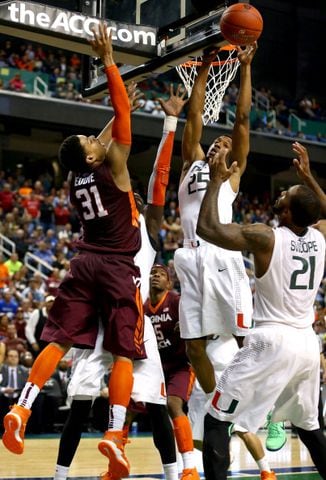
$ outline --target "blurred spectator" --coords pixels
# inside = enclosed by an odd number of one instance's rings
[[[16,402],[18,397],[28,378],[28,371],[26,368],[19,364],[19,354],[17,350],[13,349],[8,349],[6,353],[6,359],[5,364],[3,364],[0,370],[0,428],[2,428],[4,414],[8,411],[10,406]]]
[[[43,287],[41,278],[35,275],[35,276],[30,279],[27,287],[21,292],[22,299],[28,299],[33,307],[37,308],[40,303],[44,301],[45,295],[44,289]]]
[[[69,224],[70,216],[70,212],[69,208],[65,205],[63,200],[59,199],[55,208],[54,207],[55,224],[58,230],[62,229],[68,222]]]
[[[14,206],[15,198],[14,199],[14,194],[11,190],[11,186],[9,183],[5,183],[2,188],[0,192],[0,207],[2,208],[4,213],[11,212]]]
[[[15,251],[14,253],[12,253],[10,257],[5,263],[9,271],[10,276],[12,276],[18,272],[19,272],[23,265],[23,263],[19,260],[18,255]]]
[[[24,311],[22,307],[18,307],[16,314],[13,320],[13,322],[16,328],[17,336],[22,339],[26,340],[25,330],[26,326],[26,321],[24,317]]]
[[[6,347],[4,342],[0,340],[0,369],[5,359],[6,351]]]
[[[0,313],[0,341],[3,341],[6,337],[7,339],[7,332],[8,326],[10,321],[8,315],[5,313]]]
[[[12,349],[18,350],[19,354],[24,353],[27,349],[27,343],[25,339],[21,338],[17,335],[17,331],[16,327],[14,323],[10,323],[8,326],[7,331],[7,338],[3,340],[6,346],[6,350],[8,351]]]
[[[18,308],[18,304],[12,293],[9,288],[5,288],[2,293],[2,298],[0,298],[0,313],[4,313],[7,314],[10,319],[14,317],[16,313]]]
[[[40,212],[39,221],[42,227],[44,232],[45,232],[49,229],[53,229],[54,227],[54,215],[53,198],[50,194],[49,196],[45,196],[40,206]]]
[[[22,93],[23,92],[27,92],[27,90],[26,85],[22,79],[20,74],[18,72],[17,74],[16,74],[9,80],[8,87],[9,90]]]
[[[2,254],[0,252],[0,290],[5,288],[7,285],[9,281],[9,270],[4,260],[5,260]]]
[[[47,291],[49,295],[56,296],[58,288],[61,282],[60,270],[58,268],[54,268],[51,274],[46,281],[46,285]]]
[[[40,337],[46,320],[48,316],[48,313],[53,304],[55,297],[50,295],[45,298],[45,302],[43,306],[34,310],[31,315],[26,326],[25,333],[28,342],[31,350],[35,357],[36,357],[41,350],[48,344],[42,341]]]

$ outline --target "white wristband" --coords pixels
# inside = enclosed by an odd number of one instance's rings
[[[175,116],[169,115],[165,117],[163,128],[163,131],[175,132],[176,131],[178,118]]]

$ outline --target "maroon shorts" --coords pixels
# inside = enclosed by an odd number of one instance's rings
[[[192,390],[195,378],[194,372],[190,366],[186,365],[175,370],[164,371],[166,387],[167,396],[176,396],[183,399],[186,403],[188,400]]]
[[[42,339],[48,342],[66,343],[77,344],[81,346],[94,347],[97,335],[99,318],[102,318],[104,326],[104,336],[103,347],[113,354],[134,358],[146,358],[143,342],[143,332],[144,328],[142,304],[139,286],[140,273],[131,256],[86,252],[82,252],[71,260],[69,271],[59,286],[58,294],[49,313],[48,319],[43,330]]]

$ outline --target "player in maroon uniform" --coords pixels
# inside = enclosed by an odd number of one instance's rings
[[[71,262],[70,270],[62,282],[43,332],[42,339],[50,343],[36,359],[27,382],[16,405],[4,419],[5,431],[2,442],[12,453],[21,454],[24,448],[24,432],[32,404],[45,382],[51,375],[62,357],[74,343],[94,348],[97,333],[99,312],[103,318],[105,331],[103,346],[114,354],[114,364],[110,379],[110,428],[99,445],[100,451],[109,457],[111,466],[118,478],[129,475],[129,464],[124,454],[122,438],[122,431],[133,382],[132,371],[132,358],[144,358],[143,337],[143,317],[139,287],[139,271],[134,262],[134,257],[140,246],[140,232],[137,211],[131,186],[127,163],[131,145],[130,106],[128,96],[117,67],[114,63],[111,38],[105,25],[101,24],[91,43],[93,49],[103,62],[115,116],[113,122],[107,125],[97,138],[75,135],[67,138],[60,147],[59,156],[60,162],[70,173],[71,200],[78,212],[82,225],[82,234],[78,243],[79,253]]]
[[[171,285],[167,268],[163,265],[156,264],[151,268],[150,285],[150,296],[144,306],[144,311],[150,318],[155,331],[166,384],[168,410],[173,423],[177,445],[182,457],[184,467],[181,478],[183,480],[199,480],[199,475],[195,466],[194,448],[190,423],[183,410],[184,403],[188,400],[194,381],[194,375],[187,357],[185,347],[185,341],[181,339],[178,326],[179,320],[179,295],[169,289]]]

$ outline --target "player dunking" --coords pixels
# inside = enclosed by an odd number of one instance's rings
[[[176,442],[183,461],[182,480],[199,480],[194,453],[194,447],[190,422],[183,410],[184,404],[188,401],[194,381],[194,375],[186,355],[184,340],[180,339],[179,326],[179,295],[170,290],[170,280],[167,268],[163,265],[155,264],[151,270],[150,283],[150,296],[144,306],[144,312],[150,318],[155,331],[164,373],[166,387],[168,410],[173,423]]]
[[[321,477],[326,479],[326,440],[319,426],[318,413],[320,363],[318,342],[312,327],[314,320],[314,301],[323,276],[325,257],[325,238],[320,232],[309,226],[318,220],[320,209],[320,202],[316,194],[305,185],[296,185],[281,194],[273,207],[279,218],[279,227],[274,229],[262,224],[244,225],[221,223],[217,203],[218,197],[225,178],[237,169],[236,162],[228,170],[225,161],[229,149],[224,148],[210,160],[210,182],[202,203],[196,232],[207,241],[223,248],[252,251],[254,255],[255,271],[255,301],[253,317],[255,326],[246,337],[243,346],[222,374],[205,419],[203,460],[206,480],[226,480],[229,463],[229,427],[235,423],[250,431],[256,431],[264,423],[267,413],[273,408],[272,421],[288,420],[297,427],[299,436],[308,449]]]
[[[101,24],[91,43],[93,49],[103,62],[115,116],[112,128],[112,141],[106,145],[108,132],[105,128],[98,137],[78,135],[67,138],[60,147],[59,156],[61,164],[70,172],[70,188],[71,202],[77,210],[82,224],[82,236],[78,243],[79,254],[72,259],[69,271],[59,287],[58,295],[49,314],[42,338],[50,343],[36,359],[29,377],[16,406],[5,416],[3,442],[12,453],[21,454],[24,448],[24,431],[34,400],[62,357],[74,343],[94,348],[98,327],[98,312],[102,314],[105,323],[104,346],[114,354],[114,363],[110,380],[110,427],[101,443],[105,442],[105,452],[116,471],[121,477],[129,475],[129,464],[124,454],[122,438],[122,431],[133,382],[132,371],[132,358],[144,357],[143,336],[143,315],[139,287],[139,270],[134,263],[134,257],[140,247],[140,233],[137,210],[132,191],[127,165],[131,145],[130,108],[128,96],[117,67],[114,63],[111,38],[105,25]]]
[[[206,352],[206,337],[210,335],[232,334],[238,337],[243,337],[251,326],[252,298],[249,282],[243,263],[241,252],[229,252],[211,245],[201,239],[196,233],[196,226],[200,207],[209,179],[208,160],[223,147],[227,147],[232,153],[232,159],[238,160],[239,168],[223,186],[223,200],[218,204],[224,223],[232,219],[232,204],[238,192],[241,176],[245,170],[249,148],[249,117],[251,105],[251,63],[257,48],[257,43],[244,49],[238,48],[238,56],[240,63],[240,87],[236,111],[236,118],[232,133],[232,138],[225,136],[218,137],[210,147],[206,157],[200,144],[203,129],[202,114],[204,106],[206,81],[213,54],[204,56],[202,65],[199,70],[192,90],[182,144],[183,167],[179,187],[179,202],[181,222],[184,233],[184,241],[183,248],[176,250],[174,259],[176,271],[181,284],[180,317],[180,336],[186,340],[187,353],[199,382],[206,393],[210,394],[215,388],[214,370]]]

